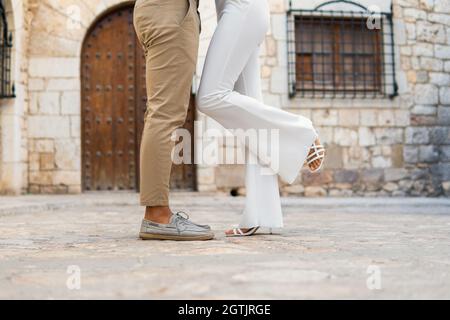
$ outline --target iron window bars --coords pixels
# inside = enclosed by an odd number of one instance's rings
[[[12,34],[9,32],[5,9],[3,2],[4,1],[0,1],[0,63],[0,98],[15,98],[15,90],[13,82],[11,78],[11,66],[12,58],[11,60],[12,46]]]
[[[383,12],[372,12],[364,6],[351,1],[340,0],[326,2],[311,10],[293,9],[291,0],[290,7],[287,13],[287,32],[289,92],[291,98],[298,94],[302,97],[313,98],[317,97],[326,98],[392,98],[396,96],[398,91],[395,72],[395,58],[392,13]],[[355,7],[355,11],[325,10],[324,7],[335,3],[343,3]]]

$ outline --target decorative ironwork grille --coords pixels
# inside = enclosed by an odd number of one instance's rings
[[[351,1],[340,0],[327,2],[311,10],[292,9],[292,2],[287,16],[288,46],[288,71],[290,96],[334,98],[363,98],[396,97],[398,89],[395,77],[395,59],[392,14],[384,12],[373,12],[359,4]],[[355,7],[355,11],[325,10],[325,6],[338,3],[344,3]]]
[[[12,38],[12,34],[9,32],[5,9],[3,2],[4,1],[0,1],[0,63],[0,98],[11,98],[15,97],[15,90],[13,82],[11,78],[11,68]]]

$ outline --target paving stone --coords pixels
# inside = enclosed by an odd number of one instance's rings
[[[136,239],[143,211],[138,205],[138,195],[125,193],[104,193],[73,196],[42,196],[2,197],[0,204],[1,233],[0,238],[0,299],[313,299],[450,299],[448,266],[450,261],[447,251],[450,238],[450,199],[400,198],[323,198],[319,199],[283,198],[286,228],[274,231],[272,235],[265,229],[254,237],[242,239],[224,238],[223,231],[239,222],[245,198],[233,198],[217,194],[175,193],[172,200],[173,209],[188,209],[194,221],[210,224],[217,233],[216,240],[208,242],[146,242]],[[380,272],[382,286],[381,290],[370,290],[367,284],[372,269]],[[79,270],[80,290],[66,286]],[[422,181],[416,185],[416,189],[426,188],[426,184]],[[399,189],[392,193],[399,196],[403,194]],[[448,181],[443,187],[450,188]]]

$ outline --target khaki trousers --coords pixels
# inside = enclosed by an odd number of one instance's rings
[[[169,206],[169,192],[172,163],[171,155],[174,144],[171,138],[173,133],[185,123],[189,103],[193,76],[195,71],[198,52],[200,19],[197,13],[197,0],[138,0],[135,5],[134,22],[136,32],[145,52],[146,60],[146,79],[148,102],[141,148],[141,178],[141,206]]]

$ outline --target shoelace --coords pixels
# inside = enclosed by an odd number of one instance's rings
[[[178,217],[186,223],[192,225],[193,225],[197,227],[204,227],[203,225],[197,224],[191,221],[190,218],[189,214],[188,214],[185,212],[181,211],[176,214],[177,218]]]
[[[177,212],[176,215],[182,219],[188,221],[189,221],[190,217],[186,212],[180,211],[181,212]]]
[[[175,216],[177,219],[175,220],[175,224],[179,232],[186,230],[187,226],[192,223],[189,220],[189,215],[188,215],[185,213],[179,213],[175,214]],[[185,214],[186,216],[185,218],[182,214]]]

